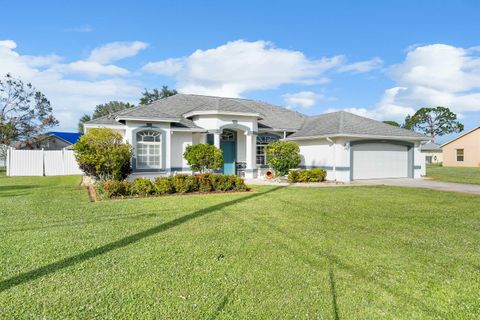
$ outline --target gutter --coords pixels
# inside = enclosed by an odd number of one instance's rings
[[[117,117],[114,119],[118,122],[119,121],[125,120],[123,121],[133,121],[152,122],[172,122],[176,123],[180,122],[180,119],[176,118],[143,118],[125,117]]]
[[[399,136],[391,136],[369,135],[346,134],[334,134],[332,135],[321,135],[315,136],[293,137],[288,137],[282,140],[289,140],[293,141],[298,140],[309,140],[322,139],[339,137],[354,138],[368,138],[375,139],[398,140],[409,140],[424,141],[428,141],[432,138],[424,137]]]

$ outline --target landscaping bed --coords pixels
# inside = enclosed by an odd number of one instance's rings
[[[153,182],[149,179],[145,178],[138,178],[130,182],[126,180],[108,180],[99,182],[94,184],[96,199],[126,198],[131,197],[145,197],[171,195],[177,195],[195,193],[214,193],[237,192],[244,192],[249,190],[243,179],[234,175],[227,175],[206,173],[190,175],[179,174],[167,177],[161,177],[155,178]]]

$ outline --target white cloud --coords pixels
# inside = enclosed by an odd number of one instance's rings
[[[125,75],[129,73],[129,71],[123,68],[113,65],[103,65],[99,63],[91,61],[86,61],[80,60],[68,64],[63,66],[63,71],[67,73],[74,73],[83,74],[91,76],[108,75],[114,76],[115,75]]]
[[[339,72],[343,72],[362,73],[369,72],[373,70],[379,69],[381,68],[383,64],[383,60],[377,57],[376,57],[369,60],[348,64],[341,66],[338,69]]]
[[[310,108],[315,105],[317,101],[325,98],[324,94],[320,94],[310,91],[302,91],[297,93],[289,94],[283,94],[284,103],[287,108],[291,109],[299,107],[302,108]]]
[[[9,49],[15,49],[17,46],[16,42],[12,40],[1,40],[0,43],[0,47],[3,47]]]
[[[457,112],[480,111],[480,56],[475,47],[468,49],[461,48],[443,44],[435,44],[415,48],[408,53],[404,62],[394,66],[389,70],[392,78],[401,89],[396,91],[392,94],[387,91],[379,104],[381,108],[386,96],[393,105],[416,109],[423,106],[446,106]]]
[[[136,101],[143,87],[141,83],[129,78],[125,79],[121,78],[128,70],[112,65],[103,65],[97,62],[86,61],[82,60],[69,63],[61,63],[62,58],[55,55],[40,56],[22,55],[15,50],[17,44],[13,41],[0,41],[0,78],[7,73],[20,78],[25,82],[31,82],[36,88],[44,93],[51,102],[55,116],[60,122],[60,130],[76,130],[78,118],[84,113],[91,113],[95,105],[112,100],[119,100],[131,102]],[[102,78],[93,80],[90,78],[84,79],[77,77],[71,78],[70,73],[92,76],[103,76]]]
[[[84,25],[82,26],[70,28],[65,28],[64,31],[67,32],[73,32],[84,33],[88,33],[93,31],[93,28],[89,25]]]
[[[140,41],[135,41],[131,42],[112,42],[94,49],[91,52],[87,60],[104,64],[123,59],[129,57],[137,55],[140,51],[148,47],[148,44]]]
[[[410,46],[403,62],[390,67],[387,73],[394,82],[395,86],[386,90],[380,100],[372,109],[360,108],[349,108],[356,113],[366,115],[381,120],[393,120],[402,121],[407,114],[412,114],[421,107],[428,106],[447,106],[456,113],[480,111],[480,52],[476,46],[466,49],[443,44],[422,45]]]
[[[300,83],[307,84],[328,82],[325,72],[339,66],[344,60],[342,56],[326,57],[318,59],[309,59],[301,52],[278,48],[269,42],[263,41],[250,42],[242,40],[236,40],[212,49],[204,50],[197,50],[188,57],[169,59],[150,63],[144,66],[145,70],[158,74],[174,76],[177,82],[177,88],[182,92],[207,94],[236,97],[245,92],[253,90],[272,89],[285,84]]]
[[[144,65],[142,69],[149,72],[161,75],[172,76],[176,75],[181,71],[185,64],[185,59],[181,58],[171,58],[161,61],[155,62],[151,62]]]

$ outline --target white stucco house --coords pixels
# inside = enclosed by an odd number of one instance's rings
[[[264,148],[268,143],[279,140],[293,141],[299,144],[302,159],[301,168],[324,168],[327,172],[327,180],[348,181],[362,179],[387,178],[418,178],[425,174],[425,157],[420,154],[420,145],[430,139],[417,133],[342,111],[315,116],[309,116],[264,102],[244,99],[184,94],[178,94],[146,105],[126,110],[85,123],[84,128],[86,133],[90,128],[105,127],[114,129],[121,133],[126,141],[133,145],[134,153],[132,168],[135,175],[154,174],[162,175],[178,173],[189,173],[190,169],[182,155],[187,145],[202,143],[213,144],[222,150],[224,157],[223,173],[230,174],[238,174],[250,178],[262,177],[267,169]]]

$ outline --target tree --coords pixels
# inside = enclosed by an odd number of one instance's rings
[[[395,121],[387,120],[385,121],[383,121],[383,123],[391,125],[396,127],[400,127],[400,124]]]
[[[266,146],[267,164],[271,166],[275,172],[277,176],[284,176],[291,169],[297,168],[301,161],[300,154],[299,145],[293,142],[283,141],[276,141]]]
[[[80,133],[83,133],[83,124],[89,121],[103,116],[110,115],[115,113],[127,109],[135,107],[133,104],[117,101],[111,101],[104,104],[100,104],[96,106],[92,115],[85,114],[79,119],[78,129]]]
[[[7,146],[4,144],[0,144],[0,161],[1,163],[3,159],[3,163],[5,166],[7,155]]]
[[[92,120],[92,117],[90,115],[86,114],[84,114],[80,119],[78,125],[78,132],[80,133],[84,133],[84,129],[83,124],[87,122]]]
[[[159,90],[154,88],[152,92],[149,92],[146,88],[145,90],[142,94],[142,98],[140,100],[139,104],[142,105],[147,105],[164,98],[175,95],[178,93],[175,89],[170,90],[167,85],[166,87],[165,85]]]
[[[0,144],[8,145],[17,140],[23,140],[28,143],[34,139],[35,137],[44,133],[51,127],[55,126],[59,123],[52,114],[52,109],[50,101],[46,98],[44,94],[36,90],[31,83],[25,83],[21,80],[15,78],[7,73],[3,80],[0,79]]]
[[[212,145],[206,144],[197,144],[195,145],[187,146],[185,151],[183,155],[189,165],[193,171],[199,171],[203,173],[211,170],[221,168],[223,161],[223,155],[221,150]]]
[[[434,140],[438,136],[453,133],[457,133],[463,131],[464,127],[457,119],[457,115],[451,111],[446,107],[439,106],[432,108],[424,107],[420,109],[412,116],[408,115],[405,120],[403,127],[407,129],[418,131],[429,136]]]
[[[110,179],[119,180],[126,178],[131,173],[130,160],[133,155],[131,145],[124,142],[121,134],[109,128],[93,128],[88,130],[87,134],[83,135],[78,142],[73,145],[74,154],[80,168],[86,174],[102,180]]]

